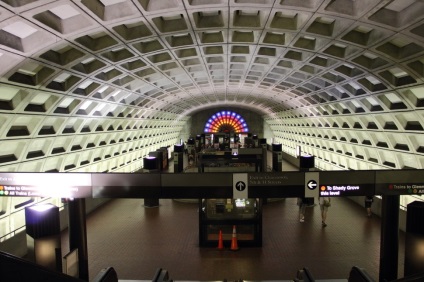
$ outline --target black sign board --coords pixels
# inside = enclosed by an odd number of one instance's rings
[[[95,174],[92,174],[92,198],[136,198],[159,197],[160,193],[160,173],[149,173],[137,174],[119,173]]]
[[[0,173],[0,196],[25,197],[94,198],[216,198],[233,198],[233,173],[220,173],[122,173]],[[320,171],[318,177],[307,179],[304,172],[279,172],[261,173],[257,172],[247,173],[247,179],[244,183],[248,189],[248,198],[256,198],[303,197],[305,193],[305,186],[309,189],[318,187],[320,196],[336,197],[341,196],[388,195],[424,195],[424,178],[423,170],[383,170],[381,171]]]
[[[165,198],[232,198],[232,180],[233,182],[232,173],[175,173],[173,174],[162,174],[161,179],[161,197]]]
[[[375,195],[375,171],[329,171],[327,172],[320,172],[319,196],[326,197],[353,196]]]
[[[0,173],[0,196],[21,197],[43,197],[66,198],[84,198],[91,197],[91,174],[75,173]]]
[[[303,197],[304,193],[304,173],[294,172],[274,172],[270,173],[248,173],[249,198],[264,197],[268,198],[289,197]]]
[[[414,170],[399,170],[395,171],[376,171],[376,194],[387,195],[424,195],[424,176],[422,171]]]

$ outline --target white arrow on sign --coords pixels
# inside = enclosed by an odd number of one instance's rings
[[[234,173],[233,176],[233,198],[236,199],[244,199],[248,198],[248,174],[246,173]]]
[[[319,188],[318,190],[320,180],[319,179],[319,173],[317,172],[305,172],[304,192],[305,197],[318,197],[319,192]]]
[[[238,181],[236,184],[236,189],[239,191],[243,191],[245,189],[246,185],[243,181]]]
[[[317,182],[315,180],[311,180],[307,183],[307,187],[312,190],[316,188],[317,186]]]

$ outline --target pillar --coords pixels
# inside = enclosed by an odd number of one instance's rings
[[[68,202],[69,232],[69,244],[70,250],[78,249],[78,256],[79,278],[85,281],[89,281],[88,260],[87,236],[86,227],[86,217],[85,198],[79,199],[73,199]]]
[[[262,171],[260,172],[267,172],[268,163],[267,162],[267,145],[266,138],[260,138],[259,141],[260,146],[262,149]]]
[[[183,172],[184,167],[183,158],[184,150],[184,146],[182,145],[174,145],[174,154],[173,158],[174,166],[174,173],[178,173]]]
[[[398,260],[399,238],[399,206],[400,200],[399,195],[382,195],[382,210],[380,250],[380,264],[379,281],[391,281],[397,279],[398,269]]]
[[[272,144],[272,171],[277,172],[281,172],[282,170],[282,145],[280,144]]]
[[[62,271],[61,256],[61,246],[60,225],[59,208],[51,204],[39,204],[31,206],[25,208],[25,220],[27,237],[28,257],[35,263],[56,271]]]
[[[314,156],[307,155],[309,156],[300,156],[299,159],[299,171],[302,172],[307,172],[314,168],[315,167],[314,162]],[[307,206],[314,206],[315,204],[314,198],[312,197],[308,197],[307,199],[306,197],[306,202]]]
[[[159,166],[160,165],[158,162],[156,157],[148,156],[150,157],[147,157],[143,158],[143,172],[148,173],[156,173],[160,171]],[[159,199],[157,198],[144,198],[144,206],[149,208],[150,207],[158,207],[159,205]]]
[[[407,205],[406,231],[405,242],[405,252],[404,275],[405,277],[416,274],[420,273],[424,273],[424,254],[423,250],[424,246],[424,202],[415,201]]]

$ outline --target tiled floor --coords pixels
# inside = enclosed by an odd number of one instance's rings
[[[241,248],[237,253],[228,250],[219,251],[214,248],[199,248],[198,243],[198,208],[196,204],[182,203],[171,200],[160,200],[160,208],[143,208],[143,200],[133,199],[116,199],[105,205],[90,215],[87,220],[87,229],[90,277],[92,278],[104,267],[113,266],[121,279],[148,280],[152,278],[157,267],[167,269],[173,280],[234,280],[238,279],[251,280],[277,280],[294,279],[297,270],[305,266],[309,268],[317,279],[326,279],[347,278],[351,267],[355,265],[365,268],[373,278],[378,279],[380,247],[380,221],[378,217],[366,218],[364,209],[348,199],[338,198],[333,200],[332,206],[329,211],[327,228],[322,228],[318,206],[308,208],[305,223],[298,222],[296,199],[287,199],[265,205],[263,211],[263,248]],[[400,265],[402,265],[403,247],[401,235],[400,258]],[[62,242],[67,242],[66,231]]]
[[[298,269],[308,267],[316,279],[347,279],[351,268],[356,265],[365,268],[372,277],[378,280],[380,249],[380,221],[378,217],[366,218],[364,208],[348,199],[340,198],[333,199],[328,216],[328,226],[322,229],[319,206],[307,208],[306,220],[301,224],[298,219],[298,208],[294,197],[265,204],[263,210],[263,247],[243,248],[235,252],[229,250],[219,251],[215,248],[200,248],[198,244],[198,204],[183,203],[168,199],[161,199],[159,208],[144,208],[142,199],[116,199],[106,204],[87,217],[87,228],[90,281],[104,267],[113,266],[117,272],[119,279],[132,280],[151,280],[157,268],[168,269],[171,278],[175,280],[272,280],[289,280],[294,278]],[[399,278],[403,275],[404,237],[401,233],[399,251]],[[62,240],[62,252],[66,253],[68,238],[65,230]],[[285,163],[284,167],[293,170],[297,169]]]

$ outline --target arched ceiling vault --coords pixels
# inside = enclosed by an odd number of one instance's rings
[[[86,170],[107,171],[137,166],[132,164],[156,145],[172,145],[178,138],[191,114],[215,106],[239,106],[261,114],[272,130],[275,138],[291,148],[300,143],[324,163],[346,169],[379,168],[423,168],[424,88],[424,2],[419,0],[117,0],[0,0],[0,143],[0,166],[5,170],[53,171]],[[348,160],[356,158],[359,165]]]

